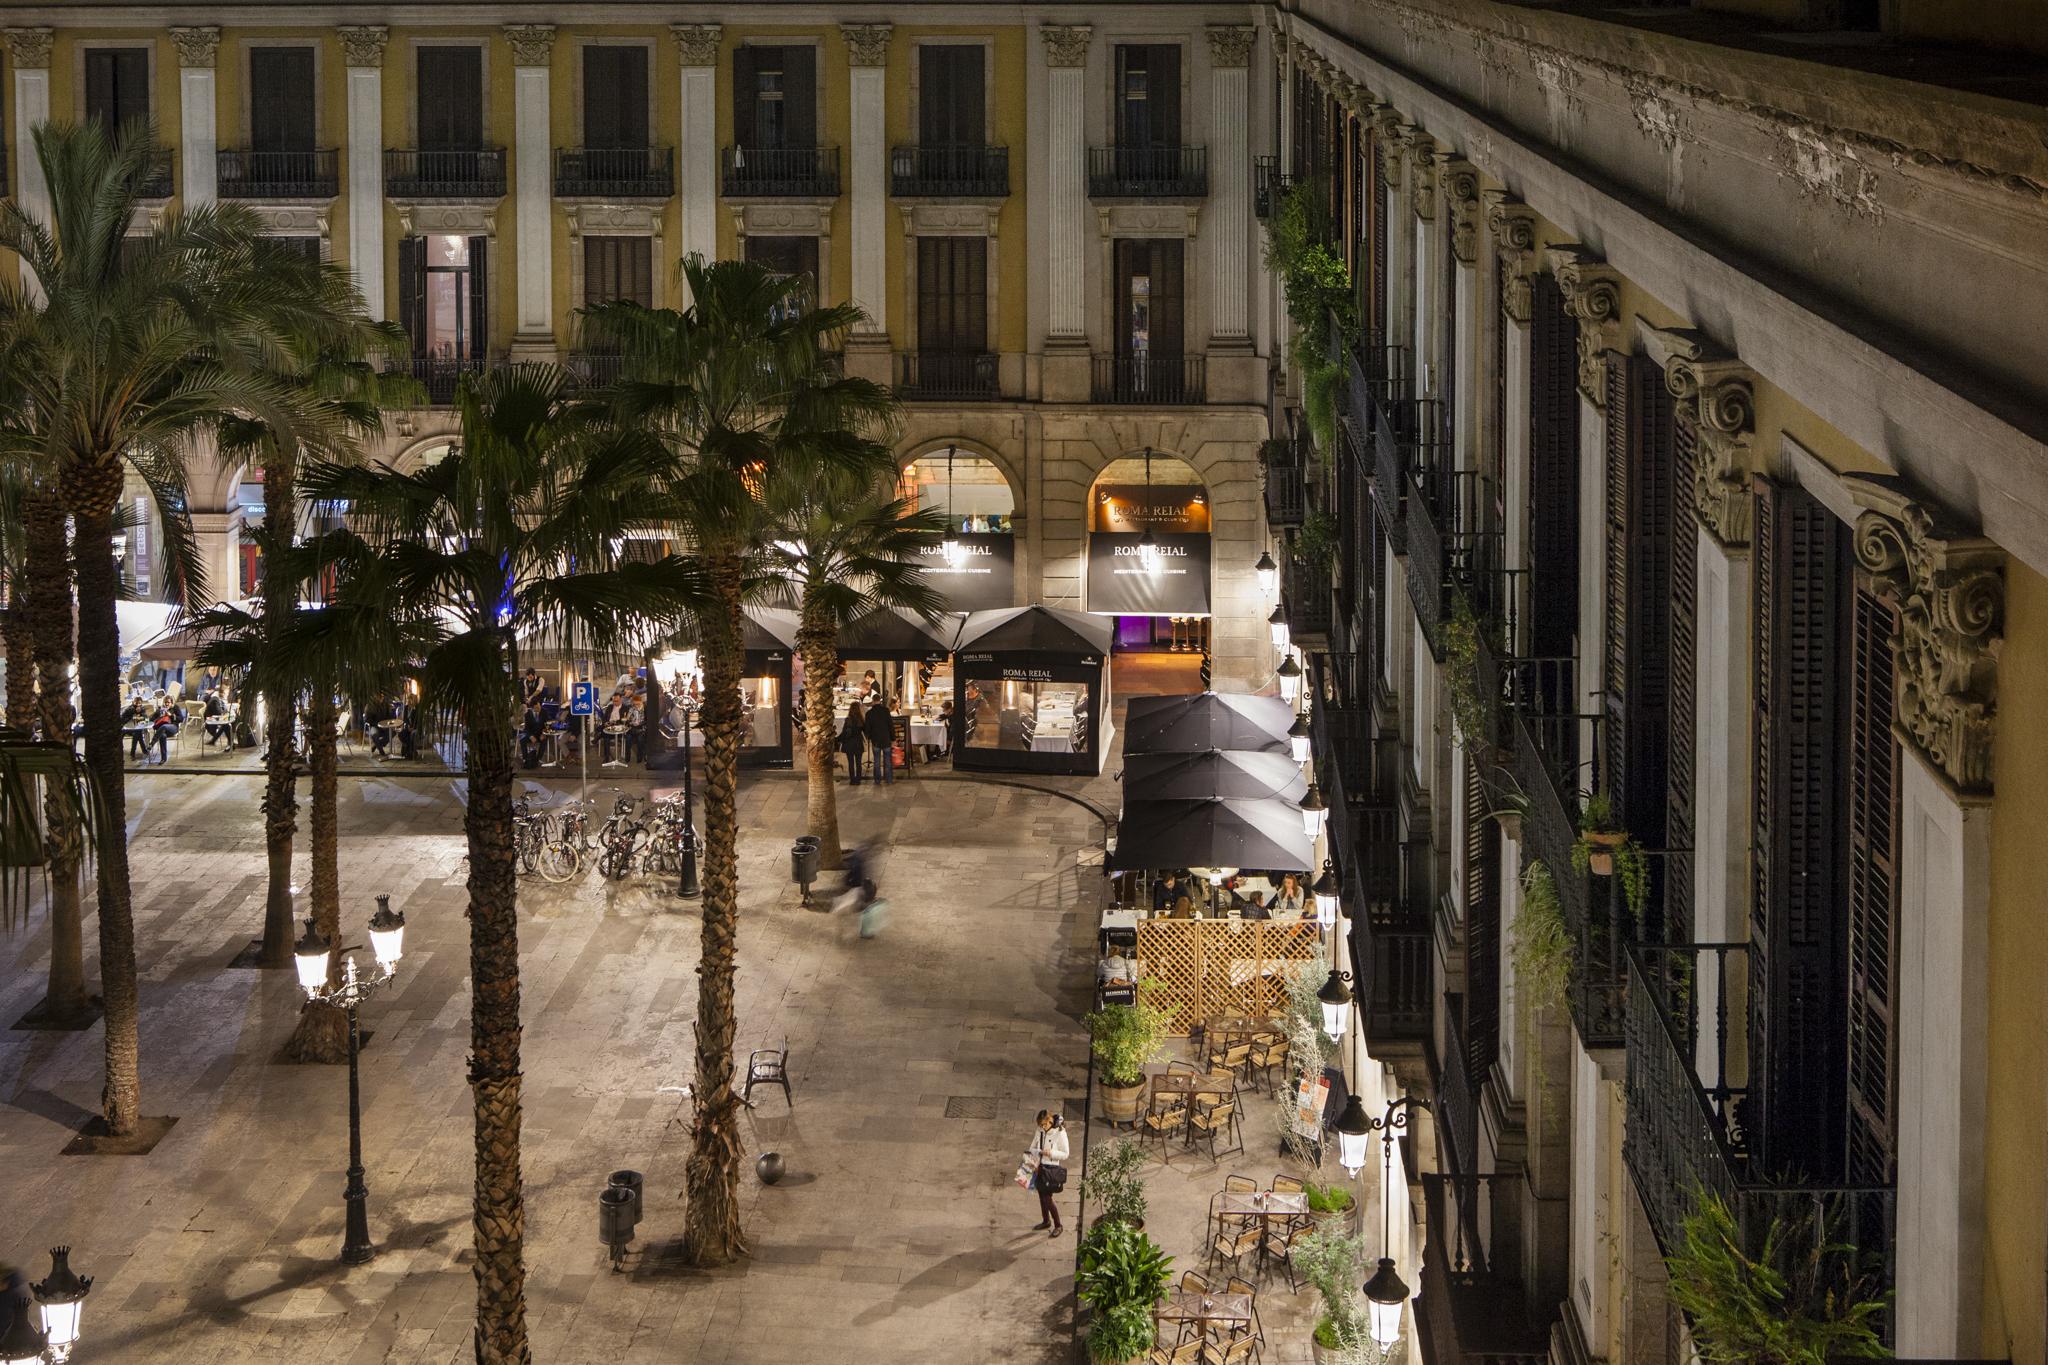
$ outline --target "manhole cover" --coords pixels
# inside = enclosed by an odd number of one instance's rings
[[[994,1097],[952,1096],[947,1099],[944,1116],[951,1119],[994,1119],[998,1117],[998,1102]]]

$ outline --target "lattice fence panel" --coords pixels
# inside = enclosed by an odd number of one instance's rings
[[[1152,919],[1139,921],[1137,932],[1137,953],[1144,977],[1163,982],[1167,989],[1158,995],[1156,1003],[1171,1012],[1169,1032],[1180,1037],[1190,1033],[1199,1016],[1201,969],[1200,939],[1196,931],[1204,926],[1198,921]]]
[[[1316,957],[1321,952],[1314,922],[1274,922],[1239,920],[1154,920],[1139,923],[1137,952],[1146,977],[1165,983],[1157,1002],[1170,1013],[1169,1032],[1185,1037],[1199,1021],[1221,1015],[1276,1017],[1282,1013],[1293,964]]]

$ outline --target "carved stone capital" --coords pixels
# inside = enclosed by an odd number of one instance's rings
[[[671,24],[671,33],[678,48],[680,64],[685,67],[715,67],[719,61],[722,43],[722,26],[717,24]]]
[[[1457,261],[1471,265],[1476,259],[1480,209],[1478,172],[1471,162],[1460,156],[1450,155],[1441,158],[1437,168],[1441,197],[1451,225],[1452,252]]]
[[[2001,651],[2004,552],[1991,541],[1952,526],[1940,513],[1912,497],[1908,484],[1894,476],[1847,476],[1853,497],[1865,510],[1855,525],[1854,544],[1858,560],[1896,605],[1899,616],[1893,636],[1895,653],[1894,722],[1898,732],[1963,795],[1985,795],[1991,791],[1998,658]]]
[[[1249,26],[1225,26],[1211,25],[1205,31],[1211,53],[1212,65],[1219,68],[1244,68],[1248,66],[1256,35],[1255,29]]]
[[[12,64],[18,69],[48,70],[54,33],[50,28],[9,28],[4,31]]]
[[[1497,255],[1503,311],[1514,322],[1525,324],[1530,322],[1533,310],[1533,290],[1532,277],[1537,265],[1535,245],[1537,215],[1529,206],[1508,196],[1504,190],[1488,190],[1484,195],[1488,227]]]
[[[169,30],[172,41],[178,53],[181,68],[211,69],[215,67],[220,35],[219,27],[201,26],[197,27],[173,27]]]
[[[1085,66],[1092,35],[1092,27],[1085,25],[1041,25],[1039,29],[1047,66],[1055,68],[1075,68]]]
[[[1435,169],[1437,154],[1434,140],[1423,128],[1410,125],[1405,134],[1406,152],[1412,172],[1409,182],[1413,211],[1419,219],[1433,222],[1436,208],[1437,184]]]
[[[552,25],[508,25],[502,30],[512,49],[515,67],[550,66],[557,29]]]
[[[1605,353],[1620,348],[1622,328],[1619,273],[1581,246],[1568,244],[1549,247],[1544,256],[1560,287],[1568,313],[1578,322],[1579,390],[1595,407],[1604,408],[1606,397]]]
[[[378,26],[340,26],[336,31],[343,49],[345,65],[351,68],[381,68],[389,36],[388,27]]]
[[[841,33],[848,50],[850,66],[857,67],[878,67],[886,65],[889,45],[894,26],[887,24],[841,24]]]
[[[1667,390],[1675,397],[1675,419],[1694,428],[1696,456],[1694,496],[1698,519],[1725,547],[1740,548],[1750,541],[1754,373],[1696,329],[1662,329],[1643,324],[1639,328],[1646,352],[1663,368]]]

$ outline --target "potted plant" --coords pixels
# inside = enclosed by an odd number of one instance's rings
[[[1351,1191],[1341,1184],[1335,1182],[1325,1183],[1309,1180],[1304,1182],[1304,1191],[1310,1218],[1318,1227],[1330,1227],[1346,1233],[1355,1231],[1358,1205]]]
[[[1089,1154],[1086,1175],[1081,1183],[1082,1198],[1100,1207],[1096,1223],[1119,1221],[1142,1230],[1145,1224],[1146,1201],[1144,1185],[1138,1174],[1146,1158],[1139,1143],[1124,1138]]]
[[[1591,793],[1584,798],[1579,821],[1580,830],[1572,851],[1573,868],[1582,875],[1589,873],[1601,877],[1618,876],[1630,913],[1639,919],[1646,905],[1649,881],[1647,856],[1633,837],[1619,827],[1610,799],[1605,793]]]
[[[1567,1001],[1573,954],[1571,932],[1564,921],[1553,875],[1541,859],[1532,860],[1522,875],[1522,899],[1511,929],[1510,955],[1518,991],[1525,992],[1536,1010],[1563,1006]]]
[[[1115,1220],[1101,1222],[1083,1239],[1076,1279],[1078,1299],[1092,1311],[1088,1339],[1091,1358],[1098,1365],[1119,1365],[1142,1358],[1155,1344],[1153,1311],[1170,1284],[1172,1259],[1145,1234],[1125,1221]]]
[[[1313,1356],[1318,1365],[1341,1362],[1357,1357],[1369,1339],[1369,1315],[1360,1287],[1365,1277],[1366,1256],[1362,1237],[1331,1224],[1318,1227],[1297,1242],[1293,1255],[1295,1265],[1316,1291],[1322,1303],[1313,1335]]]
[[[1162,1053],[1168,1014],[1153,1002],[1158,982],[1145,982],[1140,985],[1136,1004],[1109,1004],[1087,1016],[1094,1056],[1101,1065],[1100,1078],[1103,1092],[1105,1117],[1112,1122],[1130,1124],[1136,1121],[1143,1096],[1146,1066]]]

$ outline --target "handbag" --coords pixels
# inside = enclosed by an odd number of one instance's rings
[[[1040,1187],[1050,1194],[1057,1194],[1063,1191],[1068,1176],[1064,1166],[1048,1163],[1040,1165],[1038,1172]]]

